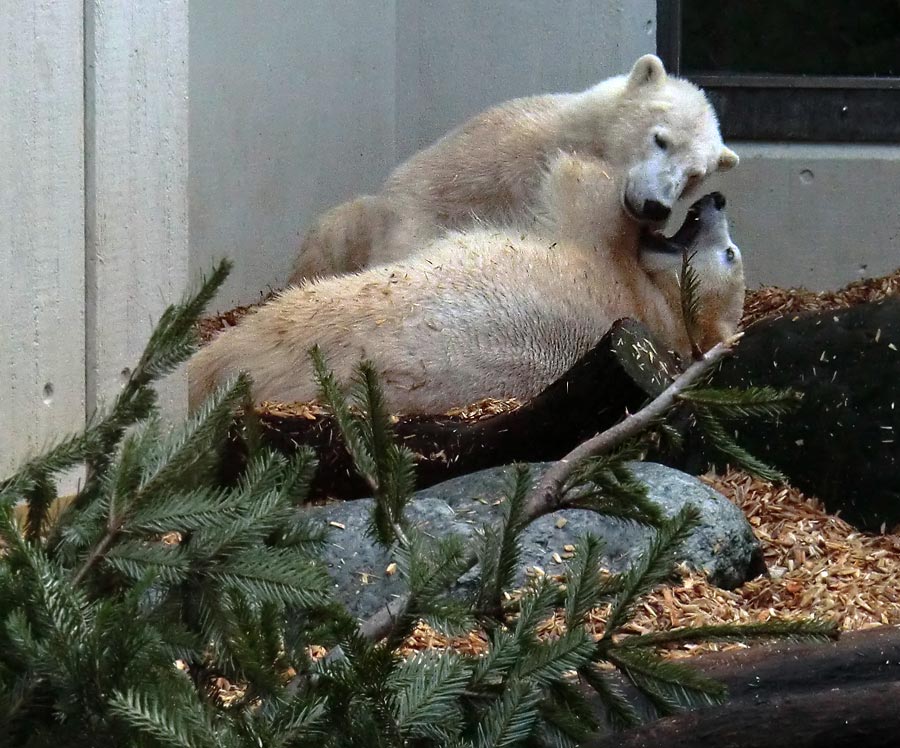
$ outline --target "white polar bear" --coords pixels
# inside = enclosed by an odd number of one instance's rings
[[[551,158],[561,150],[603,159],[613,170],[626,174],[623,205],[636,220],[662,227],[675,201],[713,172],[737,166],[738,155],[723,145],[716,116],[704,94],[690,82],[668,76],[660,60],[651,54],[638,59],[629,74],[610,78],[581,93],[546,95],[512,100],[481,113],[400,165],[387,179],[379,195],[358,197],[325,213],[305,237],[290,282],[364,268],[401,259],[421,250],[446,229],[466,229],[475,218],[493,223],[522,221],[535,208],[541,176]]]
[[[683,244],[696,254],[693,262],[702,282],[699,342],[704,349],[732,334],[740,319],[744,290],[741,255],[731,242],[721,196],[707,196],[693,207],[684,226],[673,239],[679,251],[659,251],[659,237],[639,254],[640,226],[622,209],[623,177],[616,183],[600,163],[565,153],[553,162],[543,184],[540,215],[529,231],[483,226],[446,235],[414,258],[357,273],[327,278],[290,288],[211,342],[194,356],[189,364],[190,398],[193,408],[228,377],[244,369],[253,377],[253,400],[308,401],[317,395],[308,350],[318,343],[337,377],[345,382],[360,359],[369,358],[381,375],[388,407],[398,413],[439,413],[486,397],[530,399],[564,373],[600,340],[616,319],[628,316],[640,320],[665,344],[684,356],[691,355],[681,310],[677,273]]]

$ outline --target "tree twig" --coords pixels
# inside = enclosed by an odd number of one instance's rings
[[[700,359],[694,362],[661,393],[643,408],[609,429],[582,443],[557,462],[547,471],[539,484],[533,489],[526,502],[525,515],[530,520],[561,508],[561,489],[582,460],[608,452],[615,447],[640,434],[677,404],[680,395],[699,381],[728,354],[742,334],[737,334],[713,347]]]

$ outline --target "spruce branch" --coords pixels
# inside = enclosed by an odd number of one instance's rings
[[[784,621],[773,620],[761,623],[725,624],[678,628],[670,630],[630,636],[622,640],[618,646],[623,648],[646,647],[655,647],[675,643],[707,641],[745,641],[749,639],[761,639],[774,638],[792,640],[833,640],[838,638],[840,630],[836,622],[812,620]]]
[[[775,419],[794,410],[802,399],[802,393],[789,389],[780,389],[768,386],[754,386],[743,388],[724,388],[712,389],[696,387],[681,393],[680,399],[692,405],[703,407],[715,413],[718,417],[732,419],[757,418]]]
[[[673,714],[686,706],[699,707],[721,703],[727,695],[727,690],[723,684],[702,674],[689,666],[675,661],[665,660],[643,648],[615,648],[608,651],[607,658],[643,693],[649,698],[661,715]]]
[[[692,356],[695,361],[703,360],[704,355],[697,339],[698,319],[700,308],[699,292],[700,288],[700,280],[699,275],[691,264],[696,253],[685,248],[682,252],[682,263],[679,275],[680,299],[682,314],[686,333],[690,344]]]
[[[787,478],[782,472],[770,466],[757,458],[737,443],[714,414],[707,407],[698,407],[693,410],[698,424],[707,442],[713,450],[721,455],[733,465],[746,471],[751,475],[760,479],[778,483],[786,482]]]
[[[609,641],[614,633],[628,620],[633,605],[638,598],[666,579],[673,571],[675,563],[675,553],[699,522],[699,512],[692,504],[686,504],[674,517],[661,525],[649,546],[631,568],[619,577],[620,590],[613,602],[601,641]]]

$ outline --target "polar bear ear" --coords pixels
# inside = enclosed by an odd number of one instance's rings
[[[737,166],[739,163],[739,158],[737,154],[727,147],[724,146],[719,156],[718,163],[718,171],[726,171]]]
[[[657,85],[665,81],[667,76],[663,63],[657,56],[650,54],[643,56],[637,60],[628,76],[627,85],[630,89],[650,84]]]

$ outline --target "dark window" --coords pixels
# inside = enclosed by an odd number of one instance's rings
[[[669,69],[702,85],[718,109],[724,136],[735,139],[825,142],[900,142],[900,0],[658,0],[658,51]]]

